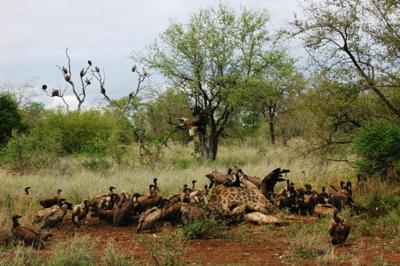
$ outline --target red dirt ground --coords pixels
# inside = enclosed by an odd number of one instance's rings
[[[186,243],[187,251],[182,259],[189,264],[212,265],[284,265],[320,265],[317,259],[313,260],[304,260],[291,257],[291,251],[282,229],[267,230],[262,226],[249,226],[244,227],[236,226],[230,227],[229,239],[191,240]],[[151,264],[152,262],[145,245],[139,240],[151,241],[174,229],[164,228],[162,232],[137,235],[135,232],[136,226],[122,227],[112,227],[96,220],[90,220],[88,225],[78,229],[71,224],[64,224],[61,229],[52,230],[54,240],[45,250],[41,251],[46,257],[51,255],[52,249],[58,242],[70,239],[75,235],[86,236],[93,239],[99,254],[104,249],[109,241],[128,258],[142,264]],[[355,241],[351,237],[346,246],[335,248],[334,252],[342,258],[341,263],[328,265],[352,265],[353,258],[358,257],[363,265],[374,265],[375,257],[380,256],[390,265],[400,265],[400,241],[391,241],[370,237]],[[1,257],[11,255],[4,252]]]

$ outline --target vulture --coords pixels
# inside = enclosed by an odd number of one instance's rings
[[[120,203],[114,211],[113,216],[113,226],[122,226],[130,224],[133,222],[133,215],[134,209],[140,195],[139,193],[135,193],[131,198],[125,201]]]
[[[287,194],[287,190],[284,187],[278,194],[276,198],[278,207],[281,209],[288,208],[290,208],[291,204],[290,200]]]
[[[318,193],[318,198],[317,200],[319,204],[326,204],[328,202],[329,198],[328,192],[327,194],[326,191],[326,187],[324,186],[322,186],[321,191],[322,192]]]
[[[190,200],[188,202],[193,204],[200,205],[206,205],[208,201],[207,196],[208,191],[207,189],[203,190],[196,189],[189,192],[187,196],[185,194],[185,199],[186,197]],[[205,188],[207,187],[206,185]]]
[[[25,194],[28,195],[30,194],[29,190],[31,189],[30,185],[29,187],[25,187],[24,190]]]
[[[346,240],[350,232],[350,226],[342,219],[337,216],[339,210],[335,208],[333,212],[333,218],[334,220],[331,225],[329,229],[329,233],[331,237],[332,246],[333,245],[339,245],[343,244]]]
[[[56,210],[47,214],[43,219],[40,227],[41,229],[46,228],[52,228],[58,226],[62,223],[62,221],[68,210],[68,209],[72,209],[72,204],[63,201],[60,206],[56,206],[60,208]]]
[[[110,186],[109,188],[109,192],[110,193],[106,194],[97,195],[90,205],[95,206],[100,209],[110,210],[113,209],[114,205],[114,203],[119,201],[120,198],[119,195],[114,192],[115,187],[114,186]]]
[[[169,222],[174,225],[178,224],[184,221],[190,222],[200,217],[202,218],[205,217],[204,211],[202,209],[195,206],[190,206],[190,204],[184,203],[178,200],[178,199],[175,195],[168,200],[163,200],[163,206],[157,207],[153,207],[148,209],[139,216],[139,221],[137,229],[137,233],[141,233],[145,230],[150,230],[155,231],[156,225],[162,222]]]
[[[140,233],[145,230],[148,229],[152,229],[150,230],[155,231],[156,227],[156,223],[160,220],[162,213],[162,209],[161,209],[157,207],[153,207],[149,209],[140,214],[137,228],[136,233]]]
[[[157,183],[158,179],[159,178],[153,178],[153,183],[154,187],[153,194],[155,197],[159,191],[160,193],[160,190]]]
[[[36,224],[42,222],[45,217],[54,213],[55,212],[59,211],[63,203],[64,201],[65,203],[65,199],[61,198],[59,201],[57,205],[54,205],[48,208],[45,208],[38,211],[37,212],[34,216],[32,222],[32,224]]]
[[[39,201],[40,205],[44,208],[48,208],[53,206],[54,205],[58,204],[60,200],[60,196],[62,191],[63,190],[59,189],[57,190],[57,194],[51,197],[46,198]]]
[[[230,184],[232,181],[232,177],[228,172],[227,174],[219,172],[215,170],[215,171],[212,172],[206,175],[206,176],[210,181],[209,189],[210,188],[212,188],[215,183],[215,185]]]
[[[249,176],[242,171],[242,169],[241,169],[236,166],[234,166],[232,170],[232,174],[239,174],[242,178],[240,182],[246,187],[249,188],[255,188],[260,189],[261,187],[262,181],[260,178],[256,177]],[[229,172],[229,169],[228,170]]]
[[[305,186],[304,199],[305,208],[307,212],[311,215],[313,214],[314,208],[318,201],[318,196],[317,192],[312,190],[312,186],[310,184],[306,184]]]
[[[12,226],[11,230],[14,237],[19,241],[23,242],[25,246],[31,246],[35,249],[40,249],[44,248],[44,244],[43,241],[47,239],[49,237],[51,237],[51,234],[45,234],[43,235],[37,232],[32,229],[27,227],[20,224],[18,220],[23,217],[19,215],[13,215],[12,218]]]
[[[97,217],[101,220],[103,220],[109,223],[112,223],[113,218],[114,214],[114,210],[103,209],[98,206],[99,205],[93,204],[92,203],[91,208],[92,213],[91,216],[93,217]]]
[[[350,197],[352,196],[352,185],[351,181],[347,181],[346,186],[346,188],[345,188],[348,193],[349,193]]]
[[[86,218],[90,210],[90,203],[88,200],[84,200],[81,204],[76,205],[73,207],[72,214],[71,218],[74,224],[78,226],[80,221]]]
[[[287,179],[282,178],[282,174],[291,172],[287,169],[276,168],[270,173],[266,176],[264,178],[262,181],[261,187],[261,191],[264,196],[272,202],[272,199],[275,185],[279,182],[285,181]]]
[[[146,196],[142,196],[138,197],[136,207],[135,205],[134,211],[139,214],[150,208],[157,206],[159,206],[162,201],[162,197],[161,196],[157,196],[155,190],[155,185],[153,184],[151,185],[149,185],[150,195]]]

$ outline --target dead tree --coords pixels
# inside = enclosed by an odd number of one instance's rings
[[[65,99],[65,94],[68,90],[70,88],[78,103],[77,108],[79,110],[86,99],[87,93],[87,88],[91,85],[93,76],[92,63],[89,59],[87,62],[87,65],[80,70],[79,75],[80,81],[79,90],[77,84],[73,80],[71,62],[71,58],[68,53],[68,48],[66,48],[65,53],[67,60],[67,67],[63,66],[56,65],[60,71],[67,85],[62,91],[60,88],[53,89],[50,94],[47,89],[48,89],[47,85],[42,85],[42,90],[50,97],[57,97],[61,98],[67,109],[69,112],[69,106]],[[95,70],[99,69],[95,66]]]
[[[88,86],[92,85],[93,80],[97,81],[101,93],[110,106],[112,108],[117,111],[128,120],[135,136],[139,143],[140,149],[140,155],[143,156],[152,150],[146,146],[145,139],[145,130],[134,124],[133,119],[137,111],[137,107],[132,108],[132,103],[134,99],[138,97],[139,93],[145,89],[144,82],[150,76],[148,71],[143,67],[141,71],[135,64],[131,70],[132,72],[137,78],[136,84],[132,90],[128,93],[127,97],[122,99],[123,104],[111,98],[106,87],[106,76],[104,71],[98,66],[94,66],[91,60],[87,60],[87,65],[80,70],[79,75],[80,81],[78,86],[73,80],[72,75],[71,58],[68,53],[68,48],[66,48],[65,53],[67,60],[67,66],[61,66],[57,65],[57,67],[60,71],[67,85],[63,90],[57,88],[49,92],[46,84],[42,85],[42,90],[50,97],[58,97],[62,99],[68,111],[69,111],[69,106],[65,99],[66,91],[67,93],[70,88],[78,103],[77,108],[79,110],[86,99]]]
[[[108,89],[106,87],[106,77],[105,72],[96,67],[92,70],[92,74],[94,78],[98,83],[100,88],[100,92],[112,108],[116,110],[120,113],[127,118],[130,123],[131,128],[139,144],[139,157],[151,157],[152,153],[153,153],[151,147],[146,143],[145,138],[145,130],[141,128],[134,124],[133,119],[137,110],[137,106],[132,110],[132,101],[147,87],[143,85],[145,81],[150,76],[149,72],[143,67],[141,71],[135,64],[130,71],[135,74],[137,79],[135,87],[129,92],[122,105],[111,98],[108,93]],[[158,152],[160,147],[157,147]]]

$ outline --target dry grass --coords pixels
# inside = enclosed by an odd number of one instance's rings
[[[97,171],[89,170],[81,164],[82,158],[64,158],[61,167],[63,171],[49,170],[33,173],[29,173],[21,176],[8,173],[4,171],[0,173],[0,181],[2,185],[0,189],[0,227],[4,225],[12,213],[19,213],[24,215],[25,219],[30,220],[33,213],[39,208],[38,200],[43,197],[54,194],[59,187],[63,189],[63,197],[74,203],[80,202],[84,199],[91,198],[107,190],[110,185],[116,186],[118,191],[139,192],[146,192],[147,188],[153,177],[158,177],[162,193],[166,195],[178,192],[184,183],[189,183],[194,179],[199,180],[198,187],[202,186],[208,182],[204,175],[215,169],[225,171],[229,166],[236,165],[240,166],[247,174],[262,177],[276,167],[282,167],[289,168],[292,172],[287,176],[297,184],[301,185],[307,182],[314,184],[317,189],[320,184],[335,183],[342,176],[347,176],[350,170],[343,165],[335,163],[321,165],[311,158],[301,158],[293,147],[271,147],[257,143],[248,143],[239,145],[221,146],[217,162],[202,162],[191,157],[192,147],[184,147],[180,146],[165,150],[162,159],[151,167],[138,164],[136,152],[124,159],[133,158],[131,164],[113,165],[105,171]],[[23,190],[27,186],[32,186],[31,196],[24,195]],[[136,151],[135,146],[131,151]]]
[[[81,164],[82,158],[69,157],[63,159],[61,165],[54,169],[33,173],[28,173],[21,176],[4,171],[0,172],[0,181],[2,185],[0,189],[0,227],[4,225],[5,219],[9,218],[12,213],[19,213],[30,219],[32,214],[39,208],[37,201],[41,198],[53,194],[59,188],[63,189],[63,196],[73,203],[78,203],[84,199],[91,198],[100,193],[105,192],[110,185],[116,186],[118,191],[139,192],[146,192],[149,184],[153,177],[158,177],[162,193],[168,195],[180,191],[183,184],[195,179],[199,181],[198,186],[201,187],[208,182],[204,175],[215,169],[225,171],[229,166],[236,165],[240,166],[247,174],[261,177],[277,167],[289,168],[292,172],[286,176],[299,185],[310,182],[318,189],[321,184],[336,183],[340,177],[349,176],[350,169],[342,164],[333,163],[321,165],[311,157],[303,158],[296,152],[295,145],[291,147],[271,147],[266,145],[261,148],[259,144],[248,143],[239,145],[221,146],[217,162],[203,162],[193,159],[191,155],[192,147],[174,147],[170,149],[165,149],[162,159],[151,166],[142,166],[137,163],[136,147],[132,147],[132,164],[113,165],[105,171],[91,171]],[[23,188],[27,186],[32,186],[31,194],[28,198],[24,195]]]
[[[63,189],[63,196],[73,203],[77,203],[85,199],[89,199],[100,193],[104,193],[110,185],[116,186],[118,191],[139,192],[147,192],[148,184],[152,182],[153,177],[158,177],[162,195],[168,195],[177,193],[185,182],[189,184],[192,179],[197,179],[199,188],[208,182],[204,175],[215,169],[225,171],[230,166],[236,165],[241,167],[247,174],[262,177],[275,168],[280,167],[287,168],[292,171],[286,176],[299,186],[309,183],[313,184],[315,190],[319,190],[321,185],[337,184],[341,179],[354,180],[354,170],[344,164],[332,162],[321,164],[319,158],[303,157],[298,152],[299,143],[293,141],[288,148],[279,146],[274,147],[256,141],[243,144],[232,144],[220,147],[218,160],[214,162],[202,162],[191,157],[193,146],[185,147],[179,146],[164,150],[161,160],[145,166],[140,164],[137,154],[137,147],[133,147],[129,154],[124,157],[124,163],[117,165],[111,162],[106,168],[94,169],[88,168],[82,161],[92,159],[77,157],[62,158],[60,165],[53,169],[49,169],[34,173],[27,173],[23,175],[16,175],[4,170],[0,171],[0,181],[2,185],[0,189],[0,238],[3,232],[9,232],[10,220],[11,215],[17,213],[23,216],[22,222],[29,224],[33,215],[40,207],[38,203],[40,198],[53,194],[59,188]],[[331,218],[327,218],[312,224],[298,224],[288,227],[285,234],[291,242],[290,257],[295,260],[308,259],[317,259],[323,265],[333,265],[342,259],[334,255],[330,249],[328,236],[326,230]],[[396,220],[399,216],[396,210],[389,210],[389,215],[371,222],[368,217],[351,217],[345,212],[340,215],[354,224],[353,236],[360,237],[370,234],[369,230],[375,225],[384,225],[396,233],[400,229]],[[389,185],[378,182],[371,182],[360,189],[354,189],[356,202],[361,202],[366,206],[375,200],[371,195],[382,193],[387,193],[393,190]],[[103,263],[109,265],[116,263],[120,265],[126,265],[127,261],[111,246],[106,251]],[[18,247],[14,265],[19,265],[33,256],[34,252]],[[76,247],[85,248],[89,257],[82,255],[82,259],[92,263],[93,259],[90,246],[86,245],[84,240],[77,239],[75,243],[70,243],[71,248]],[[31,195],[25,196],[23,190],[27,186],[32,186]],[[51,261],[70,259],[68,253],[58,258],[52,258]],[[73,253],[73,249],[68,249],[60,243],[60,248]],[[385,204],[389,199],[378,199]],[[278,190],[286,184],[278,184]],[[32,260],[32,266],[36,261]]]

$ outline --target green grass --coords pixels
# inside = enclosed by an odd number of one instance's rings
[[[182,255],[187,251],[185,244],[185,240],[176,232],[171,233],[167,233],[163,234],[159,238],[150,240],[144,237],[137,238],[138,242],[146,247],[146,252],[150,257],[152,261],[152,265],[163,265],[167,266],[186,265],[187,263]]]
[[[107,266],[128,266],[134,264],[126,258],[125,257],[112,243],[108,243],[106,247],[103,252],[102,263],[102,265]]]
[[[289,257],[297,259],[313,259],[328,254],[330,249],[329,240],[327,232],[330,222],[330,218],[318,220],[312,223],[295,223],[288,225],[285,229],[286,237],[290,244],[291,252]]]
[[[207,219],[195,221],[192,223],[181,226],[180,231],[184,239],[188,240],[193,239],[221,239],[229,237],[227,232],[224,224],[212,218],[207,218]]]
[[[33,250],[32,248],[28,247],[16,246],[18,247],[15,247],[12,259],[4,259],[0,260],[0,265],[5,266],[38,266],[45,265],[45,261],[42,257],[38,255],[38,251]]]
[[[71,239],[60,243],[54,248],[52,255],[47,264],[47,265],[52,266],[66,265],[73,266],[87,266],[96,265],[95,256],[94,243],[93,239],[90,239],[86,237],[75,237]]]

